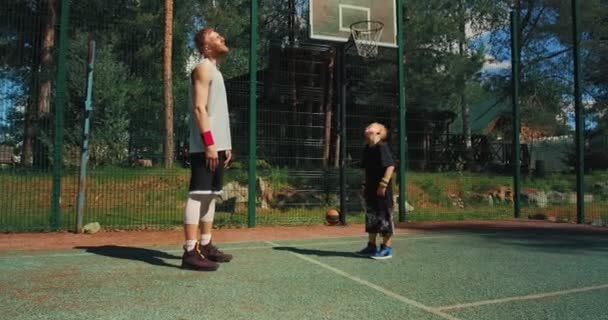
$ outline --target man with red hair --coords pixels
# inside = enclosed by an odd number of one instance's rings
[[[189,149],[191,161],[191,177],[189,185],[189,193],[184,214],[184,232],[185,236],[184,253],[182,259],[182,268],[205,271],[212,271],[217,270],[219,266],[218,262],[228,262],[232,259],[232,255],[224,253],[211,243],[211,234],[215,212],[215,206],[216,198],[222,194],[223,184],[223,170],[230,162],[232,155],[231,139],[227,99],[223,76],[218,68],[218,63],[229,51],[224,38],[212,28],[204,28],[195,35],[194,41],[199,52],[204,57],[194,68],[190,76],[191,81],[190,90],[191,99],[190,118],[190,130]],[[200,228],[200,239],[198,236]]]

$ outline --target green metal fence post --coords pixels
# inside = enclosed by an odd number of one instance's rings
[[[581,82],[583,78],[580,57],[580,16],[578,0],[572,0],[572,12],[573,46],[574,82],[575,124],[576,166],[577,210],[577,223],[581,224],[585,222],[584,182],[584,112],[582,103]]]
[[[512,142],[513,146],[512,151],[512,157],[514,192],[514,217],[518,219],[521,215],[521,204],[520,200],[521,188],[521,169],[520,132],[520,118],[519,95],[519,54],[518,21],[516,12],[512,11],[510,13],[511,27],[511,40],[512,62],[512,107],[513,129]]]
[[[56,83],[56,93],[54,111],[54,139],[52,185],[50,224],[52,230],[58,230],[60,223],[60,205],[63,149],[64,129],[64,106],[66,90],[66,71],[69,19],[69,12],[70,0],[63,0],[61,3],[59,43],[58,54],[58,67]]]
[[[89,154],[90,119],[92,111],[92,98],[93,78],[95,54],[95,41],[91,40],[89,43],[87,65],[86,96],[84,105],[83,130],[81,145],[81,152],[79,178],[79,184],[77,200],[76,221],[76,232],[81,234],[83,223],[83,215],[85,203],[87,169]]]
[[[338,110],[339,118],[338,122],[340,141],[339,158],[339,171],[340,193],[340,212],[339,217],[341,225],[346,225],[347,205],[347,192],[346,169],[347,140],[346,133],[346,98],[347,90],[346,67],[346,48],[344,44],[340,44],[338,47],[337,59],[336,64],[338,72],[337,79],[338,97]]]
[[[258,0],[251,0],[250,15],[250,45],[249,68],[250,76],[249,99],[249,155],[248,200],[248,227],[254,227],[256,223],[256,149],[257,109],[257,42],[258,14]]]
[[[399,219],[400,223],[406,221],[406,161],[406,127],[405,90],[405,79],[404,42],[404,33],[403,0],[396,0],[398,35],[397,33],[398,54],[397,59],[399,82],[398,92],[399,106],[398,112],[399,116],[399,192]]]

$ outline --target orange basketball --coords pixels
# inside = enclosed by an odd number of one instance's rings
[[[335,225],[339,223],[340,221],[339,213],[338,211],[334,209],[331,209],[326,211],[326,214],[325,218],[328,225]]]

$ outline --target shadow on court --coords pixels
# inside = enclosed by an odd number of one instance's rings
[[[436,223],[432,224],[407,226],[407,228],[434,232],[455,232],[474,235],[485,239],[490,242],[520,247],[527,250],[538,250],[546,252],[563,253],[589,252],[608,253],[608,228],[594,228],[582,225],[535,223],[492,222]]]
[[[343,257],[352,258],[367,259],[371,259],[367,256],[361,256],[353,252],[343,251],[326,250],[310,249],[299,248],[287,246],[280,246],[276,247],[273,247],[274,250],[287,251],[299,254],[306,255],[313,255],[323,257],[333,256],[334,257]]]
[[[79,246],[73,248],[84,250],[87,252],[103,256],[114,258],[144,262],[152,265],[169,267],[174,268],[179,268],[179,266],[166,263],[163,259],[181,259],[181,257],[161,251],[143,248],[118,246],[112,245],[105,245],[103,246]]]
[[[546,252],[563,253],[571,254],[578,252],[584,253],[589,252],[608,253],[608,234],[603,234],[599,233],[593,234],[576,232],[551,230],[523,230],[509,232],[501,231],[497,231],[486,233],[479,232],[480,236],[490,241],[513,246],[517,246],[529,250],[538,250]]]

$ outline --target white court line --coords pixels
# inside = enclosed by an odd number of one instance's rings
[[[344,277],[382,293],[406,304],[423,310],[427,312],[448,320],[457,320],[459,319],[448,314],[425,305],[417,301],[410,299],[377,285],[365,280],[352,275],[346,272],[328,265],[316,260],[295,252],[287,252],[299,258],[317,265]],[[274,247],[281,246],[270,241],[265,241]]]
[[[82,252],[80,253],[50,254],[28,255],[0,256],[0,261],[5,260],[12,260],[24,258],[63,258],[68,257],[91,256],[100,255],[93,252]],[[331,241],[315,243],[290,244],[287,246],[323,246],[345,244],[358,243],[362,240],[351,240],[349,241]],[[241,247],[225,247],[224,250],[251,250],[268,249],[273,248],[268,246],[243,246]],[[406,238],[401,237],[399,238],[393,238],[393,241],[414,240],[420,240],[440,238],[448,238],[454,236],[444,236],[412,237]],[[163,253],[182,253],[184,250],[179,249],[177,250],[164,250]],[[238,242],[242,244],[247,242]],[[349,239],[353,237],[345,237]],[[336,240],[340,238],[332,238]]]
[[[450,305],[452,306],[437,307],[432,309],[438,311],[442,311],[460,309],[494,304],[505,303],[516,301],[521,301],[546,298],[576,293],[598,290],[608,289],[608,284],[600,285],[580,288],[567,290],[557,291],[545,293],[528,295],[497,299],[481,301],[469,303]]]
[[[329,241],[319,242],[305,243],[307,242],[301,243],[295,243],[283,244],[283,246],[324,246],[329,245],[342,244],[361,243],[363,236],[360,240],[338,241]],[[393,237],[391,241],[417,240],[438,239],[456,237],[449,235],[443,236],[437,236],[415,237]],[[367,241],[367,237],[365,237],[364,241]],[[310,240],[316,240],[315,238]],[[289,239],[285,241],[290,241]],[[346,237],[349,238],[351,237]],[[277,240],[280,241],[282,240]]]

